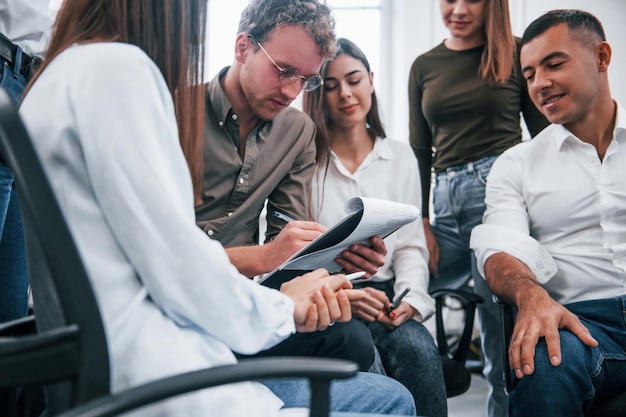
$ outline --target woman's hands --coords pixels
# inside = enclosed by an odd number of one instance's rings
[[[366,279],[377,273],[379,268],[383,266],[385,261],[385,256],[387,253],[387,249],[382,238],[378,236],[374,236],[369,238],[370,247],[360,244],[352,244],[349,249],[343,251],[335,260],[345,271],[350,273],[363,271],[367,273],[363,278]]]
[[[394,329],[413,317],[418,313],[411,305],[403,301],[394,310],[389,311],[391,303],[385,292],[369,287],[362,288],[364,289],[346,291],[350,300],[353,313],[358,317],[369,322],[378,321],[391,329]]]
[[[281,285],[280,291],[291,298],[294,303],[294,319],[297,331],[306,332],[325,329],[334,322],[348,322],[352,317],[350,301],[345,290],[351,289],[352,285],[343,274],[331,275],[324,269],[319,269],[295,278]]]

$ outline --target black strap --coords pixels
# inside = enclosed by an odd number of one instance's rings
[[[0,59],[13,67],[16,58],[17,46],[10,40],[4,34],[0,33]],[[42,62],[41,58],[37,57],[32,57],[24,52],[22,52],[22,60],[19,72],[28,79],[32,76]]]

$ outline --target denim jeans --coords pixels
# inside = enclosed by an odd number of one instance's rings
[[[378,322],[366,322],[367,327],[370,331],[379,354],[384,373],[402,383],[413,396],[418,414],[431,417],[447,417],[447,404],[445,384],[441,360],[437,347],[431,334],[423,324],[413,320],[409,320],[392,331]],[[356,285],[356,289],[367,286],[386,292],[389,299],[393,299],[393,291],[394,279],[383,282],[375,282]]]
[[[0,303],[0,323],[26,316],[28,309],[28,280],[22,223],[17,196],[13,186],[13,175],[7,167],[0,162]],[[14,72],[12,68],[4,63],[0,62],[0,86],[5,89],[13,99],[17,101],[25,87],[26,81],[23,75]],[[21,50],[19,47],[16,56],[16,66],[21,58]]]
[[[18,71],[21,66],[23,52],[21,48],[17,47],[15,58],[15,62],[12,68],[7,62],[0,61],[0,87],[4,88],[12,99],[16,102],[19,102],[24,89],[27,83],[25,76]]]
[[[331,417],[349,417],[383,415],[415,416],[415,407],[411,394],[397,381],[382,375],[364,372],[359,372],[356,377],[345,380],[331,381]],[[266,386],[285,403],[284,408],[303,407],[308,407],[310,396],[309,385],[306,380],[291,380],[277,379],[273,380],[260,381]]]
[[[564,306],[578,316],[600,345],[596,347],[589,347],[583,344],[580,339],[568,330],[559,330],[562,356],[561,364],[555,367],[550,364],[544,339],[540,339],[535,352],[535,372],[518,380],[512,375],[515,384],[510,399],[510,416],[531,416],[554,417],[558,416],[583,417],[583,410],[595,401],[611,397],[626,390],[626,296],[612,299],[584,301]]]
[[[253,355],[237,355],[241,358],[252,357],[291,356],[306,356],[332,358],[350,360],[357,363],[360,371],[366,372],[374,362],[375,348],[371,335],[365,325],[356,319],[352,319],[348,322],[337,323],[321,331],[301,333],[295,333],[280,343],[269,349]]]
[[[487,177],[497,156],[489,156],[473,162],[451,167],[445,171],[435,174],[433,192],[433,216],[431,228],[439,246],[440,256],[437,277],[431,277],[431,289],[438,287],[447,287],[458,288],[468,284],[462,281],[472,277],[474,281],[474,292],[483,297],[484,302],[478,305],[478,316],[484,365],[483,373],[490,385],[487,405],[488,417],[506,417],[508,413],[508,398],[505,391],[504,366],[501,351],[502,332],[499,307],[493,302],[491,293],[484,279],[479,275],[475,266],[475,260],[469,245],[471,230],[481,223],[485,208],[485,190]]]

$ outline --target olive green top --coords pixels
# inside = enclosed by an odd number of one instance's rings
[[[520,73],[519,53],[516,54],[515,70],[507,82],[497,86],[490,86],[478,73],[484,46],[461,51],[450,50],[442,43],[430,51],[418,57],[412,65],[409,78],[410,138],[411,145],[419,162],[422,188],[422,214],[428,218],[431,172],[441,172],[450,167],[478,160],[486,156],[497,155],[521,141],[520,111],[522,113],[530,134],[534,136],[549,123],[534,106],[527,94],[526,83]],[[519,39],[515,39],[517,44],[519,49]]]

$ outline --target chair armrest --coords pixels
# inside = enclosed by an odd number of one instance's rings
[[[437,342],[440,354],[446,356],[450,356],[443,320],[443,313],[444,297],[451,297],[455,298],[466,305],[466,314],[465,321],[462,333],[458,343],[458,347],[451,358],[456,361],[465,364],[469,351],[473,329],[476,305],[484,301],[482,297],[474,293],[462,290],[454,289],[442,288],[433,291],[429,294],[435,299],[436,307],[436,332]]]
[[[317,358],[275,357],[273,358],[258,358],[241,360],[238,364],[220,366],[173,376],[128,389],[122,392],[97,398],[59,415],[59,417],[98,417],[115,416],[151,403],[196,390],[226,384],[245,381],[275,378],[308,378],[311,382],[311,398],[310,417],[328,416],[329,406],[329,384],[332,379],[345,379],[356,375],[358,367],[355,363],[343,360]]]
[[[472,292],[462,290],[445,288],[441,288],[433,291],[429,294],[436,299],[443,296],[451,296],[460,300],[470,302],[475,305],[484,301],[482,297]]]
[[[0,388],[32,383],[46,383],[69,379],[76,376],[77,363],[76,354],[79,350],[79,331],[77,325],[70,325],[45,332],[34,334],[28,334],[24,336],[0,336]]]
[[[500,314],[502,330],[502,339],[501,343],[502,347],[503,369],[507,393],[510,393],[513,387],[513,382],[512,380],[508,352],[510,343],[512,336],[515,323],[515,317],[516,313],[513,305],[494,296],[494,301],[500,308]]]
[[[35,319],[36,318],[32,315],[26,317],[11,321],[0,324],[0,337],[11,336],[19,336],[31,334],[35,334],[37,331],[36,326]]]

